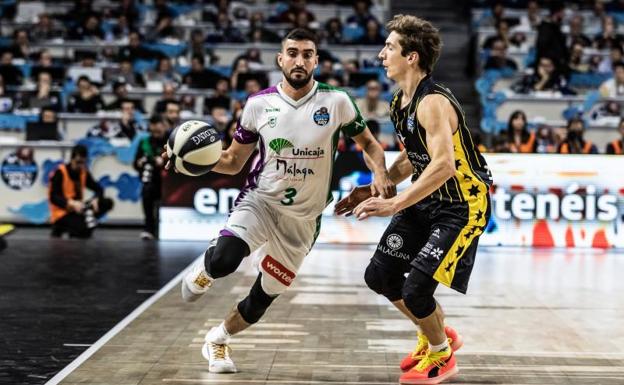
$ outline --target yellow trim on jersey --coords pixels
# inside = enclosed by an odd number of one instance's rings
[[[466,155],[466,151],[462,141],[461,126],[453,136],[453,142],[455,150],[455,159],[460,161],[454,177],[458,180],[461,194],[468,206],[468,223],[464,226],[453,244],[446,254],[433,276],[438,282],[450,287],[453,280],[457,264],[467,249],[475,238],[482,233],[486,225],[486,215],[488,207],[488,201],[487,197],[488,187],[476,174],[472,169]]]

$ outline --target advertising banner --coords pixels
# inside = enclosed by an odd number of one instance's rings
[[[491,189],[492,199],[492,219],[480,241],[482,245],[554,247],[624,247],[624,237],[622,226],[624,211],[624,157],[594,155],[484,154],[494,177],[494,184]],[[218,236],[239,193],[245,182],[246,175],[253,161],[249,161],[245,170],[235,177],[210,173],[204,177],[192,178],[170,173],[165,177],[160,228],[161,239],[180,240],[208,240]],[[338,155],[331,184],[334,201],[325,209],[318,242],[341,243],[377,243],[390,218],[371,218],[364,221],[333,216],[334,204],[355,186],[369,182],[370,178],[359,152],[345,152]],[[391,165],[398,153],[386,152],[387,165]],[[399,186],[399,192],[410,185],[408,179]]]

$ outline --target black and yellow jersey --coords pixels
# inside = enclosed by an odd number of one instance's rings
[[[412,183],[420,176],[432,159],[427,147],[426,132],[423,126],[418,120],[416,111],[421,100],[426,96],[432,94],[440,94],[447,98],[451,103],[458,117],[458,126],[453,135],[453,142],[456,171],[455,175],[423,201],[434,200],[452,203],[469,202],[488,194],[492,179],[488,166],[473,140],[467,126],[463,110],[450,90],[434,81],[430,74],[421,81],[410,103],[405,108],[401,108],[402,89],[395,93],[391,103],[391,117],[397,134],[404,146],[413,168]]]

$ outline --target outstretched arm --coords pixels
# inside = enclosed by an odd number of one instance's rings
[[[256,147],[256,142],[246,144],[242,144],[233,139],[232,143],[228,149],[222,151],[220,158],[215,166],[211,171],[223,174],[234,175],[238,174],[242,169]],[[165,169],[170,169],[172,165],[167,154],[166,149],[161,155],[165,162],[166,162]]]
[[[396,189],[389,177],[385,162],[384,151],[380,144],[377,141],[368,128],[367,128],[359,134],[353,137],[355,142],[362,147],[367,165],[372,171],[374,175],[373,183],[371,185],[371,194],[374,196],[380,195],[385,198],[393,197],[396,193]]]
[[[370,198],[363,202],[355,208],[354,213],[360,220],[371,216],[388,216],[415,204],[431,194],[439,188],[450,178],[455,174],[455,167],[452,137],[453,132],[451,121],[457,121],[457,116],[450,102],[443,95],[427,95],[421,102],[418,109],[418,118],[425,128],[427,133],[427,147],[431,160],[417,180],[407,189],[390,200],[381,200],[377,198]]]

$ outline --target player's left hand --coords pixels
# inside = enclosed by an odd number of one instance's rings
[[[371,195],[375,197],[380,196],[383,198],[393,198],[396,194],[396,186],[390,178],[387,169],[384,172],[378,175],[375,173],[373,182],[370,187],[371,189]]]
[[[383,217],[394,215],[397,211],[394,205],[394,199],[385,199],[377,197],[371,197],[358,205],[354,210],[353,213],[358,220],[362,220],[372,216],[376,216]]]

